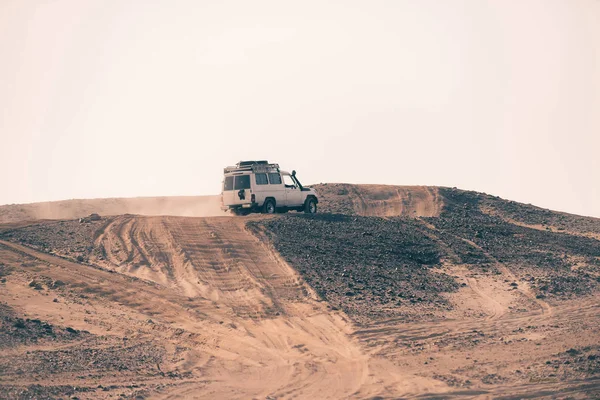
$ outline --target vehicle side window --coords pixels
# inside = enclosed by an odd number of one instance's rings
[[[224,191],[228,191],[233,190],[234,184],[234,177],[232,176],[227,176],[229,177],[225,177],[224,186]]]
[[[269,183],[272,184],[280,184],[282,183],[280,174],[278,173],[269,173]]]
[[[257,185],[265,185],[269,183],[267,178],[267,174],[265,173],[256,173],[255,176],[255,180]]]
[[[234,185],[235,190],[248,189],[250,189],[251,185],[250,184],[250,175],[237,175],[239,176],[235,176],[235,187]]]

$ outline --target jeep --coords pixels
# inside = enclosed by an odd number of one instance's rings
[[[280,170],[279,165],[265,161],[240,161],[234,166],[224,168],[224,179],[222,184],[221,209],[225,211],[229,210],[237,215],[244,215],[254,212],[260,212],[270,214],[292,210],[308,213],[316,213],[318,201],[317,195],[314,189],[302,185],[296,176],[295,170],[291,173]]]

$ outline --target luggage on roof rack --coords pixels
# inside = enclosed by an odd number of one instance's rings
[[[231,166],[224,168],[224,173],[239,172],[245,171],[260,172],[279,172],[279,165],[275,163],[270,163],[264,159],[259,161],[242,161],[238,162],[235,166]]]
[[[261,161],[241,161],[236,164],[240,167],[251,166],[256,164],[265,165],[269,164],[268,161],[264,160],[259,160]]]

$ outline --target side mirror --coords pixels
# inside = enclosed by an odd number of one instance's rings
[[[296,171],[294,170],[293,170],[291,175],[294,176],[296,175]]]

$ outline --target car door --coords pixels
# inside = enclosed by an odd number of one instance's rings
[[[235,205],[249,204],[251,200],[250,195],[250,191],[251,187],[249,174],[239,174],[235,175],[230,175],[225,177],[223,183],[222,200],[223,204],[228,206]]]
[[[302,205],[302,193],[299,187],[295,183],[292,179],[290,175],[286,174],[282,174],[285,187],[286,203],[284,204],[288,207],[297,207]]]
[[[268,177],[269,183],[267,192],[265,192],[265,197],[273,197],[276,201],[276,206],[278,207],[285,206],[285,190],[281,176],[279,172],[268,172]]]
[[[227,206],[231,205],[236,204],[237,197],[235,196],[234,187],[234,175],[224,176],[222,191],[222,203]]]

